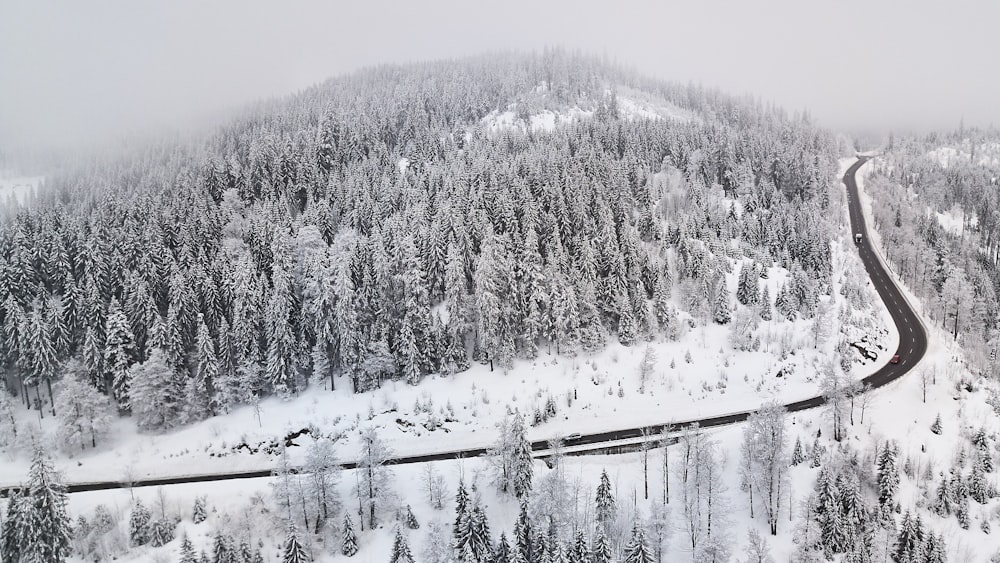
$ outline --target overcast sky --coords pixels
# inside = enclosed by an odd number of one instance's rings
[[[289,92],[365,65],[461,56],[503,49],[539,50],[550,44],[604,54],[657,77],[712,86],[737,94],[749,93],[793,110],[806,109],[824,125],[841,130],[955,128],[962,117],[967,125],[1000,125],[1000,32],[1000,2],[973,0],[934,2],[923,0],[627,1],[397,1],[167,1],[153,2],[89,0],[85,2],[0,0],[0,145],[48,143],[97,143],[125,132],[196,123],[223,110],[258,98]]]

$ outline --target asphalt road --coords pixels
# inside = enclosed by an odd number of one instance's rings
[[[901,357],[898,364],[888,363],[861,381],[876,389],[899,378],[915,367],[926,351],[927,339],[925,330],[917,314],[905,299],[876,255],[869,236],[862,211],[854,175],[867,159],[862,157],[848,169],[843,178],[847,191],[852,233],[863,233],[863,238],[858,247],[861,259],[875,288],[888,309],[900,335],[899,345],[895,353]],[[162,478],[138,479],[131,482],[113,481],[68,484],[69,493],[115,489],[131,486],[138,487],[269,477],[271,470],[202,475],[190,475]],[[592,445],[594,451],[608,447],[606,442],[641,437],[644,428],[629,428],[582,436],[564,443],[578,451],[587,449],[578,446]],[[727,425],[744,421],[753,411],[744,411],[695,420],[679,421],[650,425],[646,428],[658,433],[668,424],[676,429],[697,423],[703,428]],[[405,464],[461,458],[477,457],[486,453],[485,447],[464,450],[400,457],[392,460],[391,464]],[[826,402],[822,395],[784,405],[790,413],[822,406]],[[549,449],[547,441],[532,442],[533,451]],[[358,464],[351,462],[342,464],[344,469],[353,469]],[[0,489],[0,494],[6,495],[7,489]]]

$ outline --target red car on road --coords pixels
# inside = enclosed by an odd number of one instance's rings
[[[898,364],[900,360],[900,356],[897,354],[898,355],[893,355],[890,361],[891,364]]]

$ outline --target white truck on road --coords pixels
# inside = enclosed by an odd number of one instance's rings
[[[856,233],[855,236],[855,242],[856,244],[860,244],[862,240],[862,234],[860,233]]]

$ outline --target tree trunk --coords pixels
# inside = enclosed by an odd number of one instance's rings
[[[57,416],[54,408],[54,399],[52,390],[51,379],[46,377],[46,382],[48,394],[50,399],[50,403],[51,411],[52,416]]]

